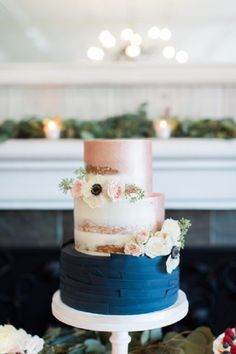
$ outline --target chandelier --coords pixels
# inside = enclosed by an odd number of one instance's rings
[[[189,57],[188,53],[182,49],[177,49],[168,43],[172,36],[171,30],[167,27],[160,29],[153,25],[144,36],[142,36],[131,28],[124,28],[121,32],[119,37],[115,37],[110,31],[106,30],[102,31],[98,36],[99,46],[93,46],[88,48],[87,53],[87,57],[92,61],[98,62],[108,58],[108,59],[117,60],[123,59],[128,60],[136,60],[141,56],[149,55],[158,50],[158,53],[162,55],[164,59],[182,64],[186,63],[188,61]]]

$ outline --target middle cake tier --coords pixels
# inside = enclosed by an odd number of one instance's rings
[[[164,201],[164,194],[158,193],[153,193],[150,197],[146,197],[133,203],[127,200],[123,200],[116,203],[108,203],[98,208],[92,209],[80,198],[74,200],[74,225],[75,247],[78,251],[111,253],[123,253],[125,244],[136,234],[140,232],[154,232],[160,229],[164,221],[165,216]]]

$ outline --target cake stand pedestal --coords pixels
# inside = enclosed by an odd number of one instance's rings
[[[130,331],[140,331],[163,327],[177,322],[187,315],[188,309],[188,302],[185,294],[183,291],[179,290],[177,302],[174,305],[164,310],[138,315],[103,315],[84,312],[76,310],[66,305],[61,300],[60,293],[58,290],[54,295],[52,301],[52,313],[57,319],[64,323],[77,328],[99,331],[112,332],[110,339],[112,346],[112,354],[128,354],[128,345],[131,339],[128,333]]]

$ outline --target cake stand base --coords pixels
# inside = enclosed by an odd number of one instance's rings
[[[188,312],[188,302],[185,293],[179,289],[178,298],[175,304],[168,308],[160,311],[137,315],[103,315],[85,312],[76,310],[64,304],[61,300],[60,291],[58,291],[53,295],[52,304],[52,313],[57,319],[64,323],[77,328],[99,331],[112,332],[110,339],[112,346],[112,354],[128,354],[128,345],[131,339],[128,333],[130,331],[140,331],[164,327],[177,322],[186,316]]]

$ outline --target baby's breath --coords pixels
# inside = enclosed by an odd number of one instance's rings
[[[144,190],[134,184],[126,184],[125,189],[125,198],[131,202],[133,202],[132,203],[144,198]]]
[[[64,193],[65,193],[69,192],[67,191],[71,189],[74,183],[74,179],[72,178],[68,178],[66,179],[62,179],[62,180],[59,184],[59,186],[60,190]]]
[[[190,228],[191,226],[191,221],[188,219],[182,218],[178,221],[180,228],[181,233],[180,236],[179,240],[180,242],[180,247],[183,249],[185,245],[185,236]]]

